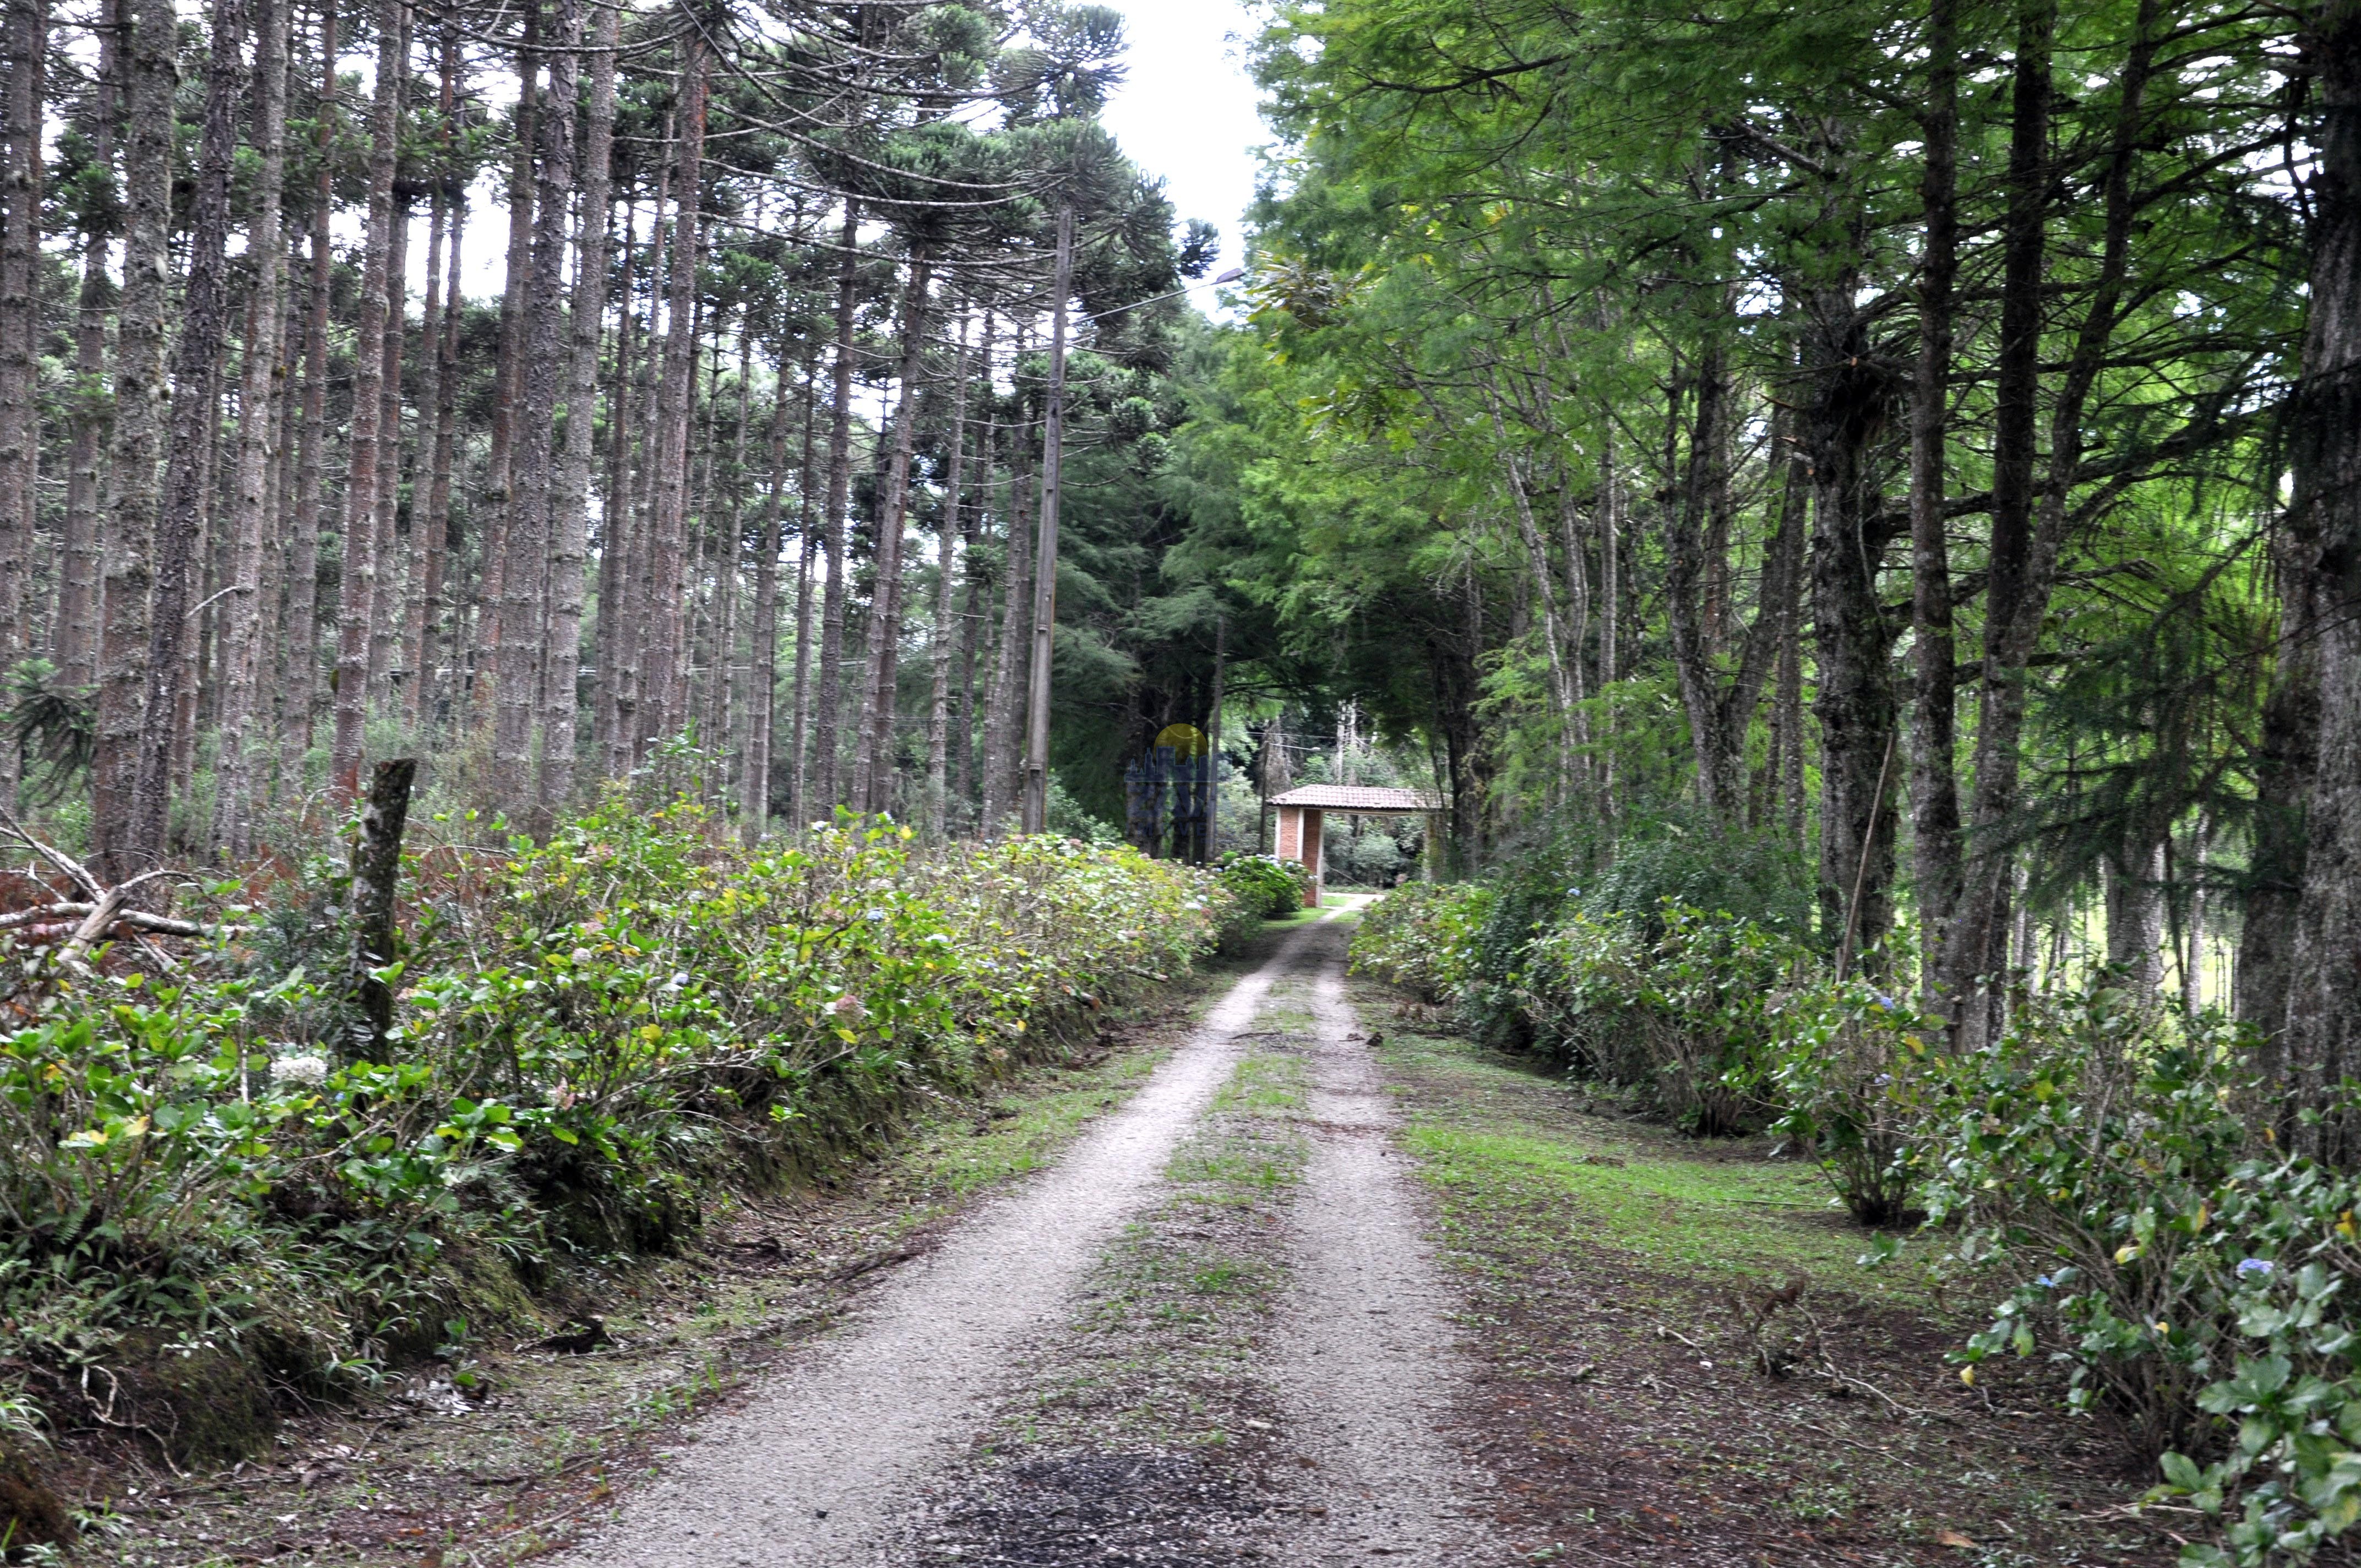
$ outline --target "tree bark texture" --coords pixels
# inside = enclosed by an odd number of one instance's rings
[[[357,793],[368,713],[371,620],[376,600],[376,507],[382,444],[383,343],[389,319],[400,84],[404,63],[401,47],[401,0],[379,0],[376,21],[379,42],[370,125],[367,222],[356,337],[356,364],[343,513],[343,541],[330,769],[331,790],[346,799]]]

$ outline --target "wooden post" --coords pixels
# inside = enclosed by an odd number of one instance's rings
[[[348,993],[353,1011],[344,1036],[341,1065],[363,1059],[381,1059],[392,1024],[393,992],[373,971],[393,962],[397,937],[395,913],[401,846],[417,765],[415,759],[392,759],[377,763],[353,854],[351,900],[354,942],[348,977]]]

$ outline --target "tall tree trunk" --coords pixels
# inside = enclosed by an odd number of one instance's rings
[[[1967,854],[1957,913],[1944,948],[1940,980],[1962,1026],[1982,1014],[1966,990],[1991,968],[2001,929],[2012,855],[1999,834],[2015,805],[2029,634],[2037,630],[2035,536],[2037,406],[2051,97],[2050,59],[2056,0],[2019,0],[2003,246],[2003,275],[1994,394],[1991,529],[1985,596],[1984,642]]]
[[[771,759],[775,712],[777,674],[778,570],[786,470],[789,380],[785,356],[780,356],[767,436],[769,478],[762,521],[750,641],[745,762],[740,784],[741,830],[749,846],[760,841],[769,818]]]
[[[344,538],[330,774],[331,787],[339,799],[349,800],[358,792],[368,714],[370,636],[377,576],[375,513],[381,451],[384,356],[381,348],[389,317],[399,105],[402,68],[401,0],[378,0],[377,19],[379,42],[370,128],[367,223],[356,335],[356,366],[343,511]]]
[[[0,104],[0,678],[5,678],[28,649],[28,573],[34,522],[39,443],[37,360],[40,313],[38,281],[43,163],[42,142],[49,24],[45,0],[7,0],[5,15],[5,94]],[[15,805],[20,751],[15,743],[0,744],[0,806]]]
[[[289,582],[281,732],[282,767],[300,788],[302,762],[312,744],[318,676],[317,549],[322,532],[333,258],[330,229],[334,207],[334,160],[329,155],[335,136],[337,90],[335,6],[320,8],[320,50],[323,78],[315,99],[315,180],[309,248],[311,269],[304,341],[304,383],[296,487],[287,571]]]
[[[2361,1144],[2361,1127],[2343,1102],[2342,1085],[2361,1064],[2361,6],[2351,0],[2323,0],[2307,17],[2302,41],[2321,115],[2319,163],[2312,183],[2310,313],[2304,344],[2290,532],[2305,542],[2294,590],[2316,606],[2317,738],[2306,818],[2307,842],[2294,928],[2283,1052],[2289,1074],[2303,1103],[2324,1113],[2302,1136],[2314,1153],[2348,1168]]]
[[[988,508],[992,473],[997,451],[997,408],[993,356],[995,316],[987,309],[983,323],[981,355],[987,414],[984,432],[979,447],[976,503],[965,510],[962,527],[964,592],[961,620],[957,708],[950,743],[954,762],[952,794],[959,804],[958,821],[964,828],[967,812],[975,806],[972,780],[975,760],[975,671],[979,637],[991,611],[983,596],[986,580],[978,569],[977,543],[985,533],[984,515]]]
[[[1487,374],[1486,404],[1499,449],[1501,471],[1508,483],[1522,554],[1537,593],[1542,613],[1542,632],[1548,670],[1552,720],[1557,731],[1556,770],[1549,795],[1553,804],[1559,801],[1571,778],[1573,711],[1572,688],[1565,667],[1565,648],[1548,547],[1536,524],[1523,459],[1512,447],[1504,422],[1495,375]]]
[[[904,537],[906,532],[911,467],[919,411],[930,266],[923,242],[915,242],[903,308],[903,360],[895,435],[879,520],[876,581],[867,646],[869,675],[860,719],[853,797],[857,808],[874,813],[892,808],[897,699],[897,658],[902,619]]]
[[[1928,76],[1921,125],[1925,149],[1921,182],[1925,237],[1918,285],[1918,339],[1912,396],[1910,493],[1913,573],[1914,697],[1910,783],[1915,871],[1927,1001],[1939,1004],[1937,963],[1961,887],[1960,813],[1954,762],[1957,683],[1945,500],[1949,389],[1953,348],[1953,298],[1960,241],[1956,203],[1959,67],[1956,0],[1931,0],[1927,37]]]
[[[663,256],[672,158],[667,150],[658,182],[649,246],[647,313],[643,329],[634,313],[632,335],[638,345],[631,368],[630,404],[636,413],[624,427],[626,475],[623,489],[623,558],[620,571],[615,683],[616,727],[610,744],[609,769],[611,777],[627,776],[640,756],[642,687],[653,581],[649,561],[653,510],[654,459],[658,444],[650,423],[661,341],[656,330],[660,285],[664,274]]]
[[[2070,499],[2081,472],[2084,410],[2098,385],[2122,310],[2137,207],[2133,177],[2147,127],[2145,91],[2153,74],[2161,16],[2161,0],[2142,0],[2136,15],[2103,185],[2103,232],[2100,263],[2075,340],[2051,403],[2048,472],[2034,499],[2034,526],[2002,528],[2002,449],[1995,444],[1993,540],[1987,592],[1983,704],[1980,717],[1972,824],[1959,919],[1946,952],[1948,984],[1960,995],[1982,975],[2004,962],[2011,857],[1998,841],[2005,823],[2016,811],[2029,664],[2036,651],[2071,515]],[[2022,241],[2035,251],[2022,279],[2012,269],[2004,283],[2004,355],[2008,355],[2008,288],[2020,281],[2037,297],[2040,280],[2041,192],[2027,201],[2026,235],[2016,235],[2014,205],[2007,245]],[[2046,105],[2049,34],[2055,13],[2029,5],[2021,54],[2039,57],[2041,82],[2030,85]],[[2015,368],[2028,404],[2038,382],[2032,349]],[[2037,302],[2022,306],[2022,328],[2037,338],[2041,323]],[[2017,481],[2013,474],[2005,495],[2013,520],[2018,508]],[[1991,1012],[1963,1004],[1960,1015],[1971,1021]],[[2023,467],[2034,466],[2028,440]],[[2036,184],[2046,183],[2046,173],[2035,169]]]
[[[442,42],[437,98],[441,160],[435,170],[421,348],[426,369],[419,399],[421,423],[417,446],[424,477],[413,483],[412,540],[415,566],[405,608],[400,663],[411,673],[401,694],[405,721],[412,730],[434,719],[435,667],[433,627],[438,617],[447,536],[451,453],[444,440],[444,409],[456,406],[456,353],[445,355],[445,344],[456,345],[453,328],[462,313],[460,262],[467,196],[452,165],[459,58],[457,35],[446,31]],[[445,254],[441,242],[448,245],[447,288],[435,273]]]
[[[931,683],[927,751],[926,828],[936,837],[948,837],[949,813],[947,754],[953,644],[953,584],[955,559],[962,516],[968,380],[967,322],[962,313],[953,369],[953,403],[949,441],[950,455],[944,491],[944,512],[939,526],[936,596],[931,642]]]
[[[513,499],[507,533],[492,781],[494,798],[522,817],[534,803],[531,773],[534,720],[540,708],[542,592],[549,567],[555,423],[568,365],[564,336],[566,225],[575,180],[574,113],[582,18],[577,0],[553,0],[548,23],[555,45],[546,51],[546,97],[537,119],[535,222],[525,308]],[[533,820],[536,836],[545,831],[545,822]]]
[[[476,633],[469,653],[468,728],[489,742],[503,629],[509,530],[514,503],[515,409],[520,399],[534,226],[534,157],[538,143],[538,59],[542,5],[525,5],[517,65],[521,91],[512,126],[514,137],[508,180],[509,226],[485,486],[478,510],[486,522],[479,532]]]
[[[1020,417],[1013,426],[1008,504],[1004,510],[1006,542],[1003,611],[985,727],[983,834],[995,839],[1002,834],[1022,795],[1017,767],[1023,713],[1022,697],[1026,656],[1033,640],[1027,613],[1034,573],[1033,532],[1027,525],[1027,502],[1036,499],[1030,483],[1030,446],[1028,422]],[[1024,334],[1019,332],[1016,358],[1021,365],[1024,352]]]
[[[1599,773],[1601,814],[1611,826],[1615,818],[1619,780],[1617,684],[1620,678],[1620,566],[1627,493],[1617,466],[1610,411],[1602,426],[1599,463],[1601,502],[1598,682],[1602,703],[1603,752]],[[1455,843],[1459,842],[1455,773]]]
[[[387,282],[388,313],[380,345],[383,363],[379,385],[379,459],[375,503],[375,575],[369,609],[368,688],[371,704],[382,706],[401,676],[395,658],[410,566],[396,529],[404,452],[402,381],[407,315],[407,267],[412,196],[406,187],[396,185]],[[406,7],[400,35],[400,49],[406,79],[410,37]],[[396,105],[397,116],[406,112],[406,86]]]
[[[1902,774],[1895,765],[1897,696],[1889,664],[1894,630],[1884,615],[1877,588],[1894,526],[1885,517],[1872,450],[1892,416],[1894,388],[1871,350],[1866,315],[1855,298],[1858,274],[1849,269],[1805,295],[1803,372],[1808,389],[1798,426],[1813,467],[1815,527],[1810,565],[1818,680],[1816,706],[1822,748],[1818,903],[1825,938],[1849,955],[1876,951],[1889,928],[1895,837],[1887,819],[1887,802]]]
[[[2306,853],[2305,816],[2317,767],[2321,720],[2321,641],[2318,630],[2327,603],[2314,565],[2320,553],[2319,506],[2291,507],[2279,521],[2273,543],[2280,606],[2268,695],[2263,707],[2247,872],[2240,900],[2240,932],[2234,986],[2234,1011],[2240,1021],[2256,1027],[2265,1043],[2261,1067],[2269,1080],[2285,1087],[2293,1083],[2284,1049],[2295,949],[2296,918],[2304,883]],[[2350,192],[2361,197],[2360,176]]]
[[[813,573],[818,554],[813,485],[818,397],[818,356],[816,345],[807,360],[804,378],[801,453],[797,475],[798,502],[798,558],[790,748],[789,820],[792,830],[801,831],[807,821],[807,736],[813,623]]]
[[[848,593],[845,524],[851,478],[851,418],[855,352],[855,313],[858,298],[859,204],[848,197],[840,243],[835,324],[829,484],[820,535],[827,578],[823,594],[816,737],[811,764],[821,801],[830,806],[840,804],[838,739],[843,642]]]
[[[447,651],[450,532],[458,427],[461,331],[465,305],[461,291],[464,237],[468,209],[464,190],[451,200],[445,310],[441,334],[433,346],[436,363],[433,451],[424,506],[421,615],[412,663],[416,674],[420,718],[428,726],[440,724],[445,699],[437,675]],[[456,54],[446,46],[446,61]]]
[[[61,544],[63,572],[55,653],[62,683],[71,690],[89,689],[96,681],[100,590],[100,509],[103,492],[103,459],[110,421],[105,395],[107,323],[115,292],[107,270],[111,227],[93,219],[83,236],[82,272],[77,307],[76,356],[77,386],[70,411],[68,489]],[[118,0],[102,0],[97,21],[96,89],[84,129],[96,165],[112,168],[120,107],[121,48],[118,34],[121,8]]]
[[[601,776],[612,778],[623,772],[627,666],[633,641],[626,632],[631,582],[627,566],[632,549],[631,432],[633,428],[637,345],[633,275],[636,254],[636,203],[627,196],[624,205],[613,387],[610,396],[600,551],[600,578],[596,638],[599,677],[592,741]]]
[[[656,598],[648,608],[648,640],[641,674],[641,739],[672,734],[686,722],[686,615],[683,588],[686,541],[688,442],[694,402],[697,323],[696,281],[701,245],[701,174],[709,60],[701,31],[691,31],[685,39],[675,174],[675,214],[671,247],[666,338],[655,425],[654,503],[649,548]]]
[[[544,813],[561,812],[574,795],[589,477],[593,456],[599,352],[604,327],[610,227],[610,164],[617,102],[617,56],[621,5],[592,0],[598,6],[590,58],[590,80],[580,175],[580,231],[571,321],[572,343],[564,457],[554,496],[553,549],[540,799]]]
[[[709,618],[712,655],[707,696],[708,753],[717,760],[713,793],[718,804],[731,799],[730,760],[745,761],[735,718],[744,710],[743,694],[738,690],[737,618],[744,539],[744,503],[749,483],[747,455],[752,407],[752,311],[741,313],[739,334],[739,367],[726,507],[719,502],[705,515],[727,517],[708,525],[713,543],[715,607]]]
[[[1072,280],[1074,214],[1071,204],[1059,209],[1052,305],[1052,339],[1044,421],[1042,484],[1035,553],[1031,657],[1022,820],[1025,831],[1035,834],[1047,831],[1056,587],[1061,488],[1066,348]]]
[[[212,843],[236,861],[249,852],[248,816],[253,794],[250,769],[255,751],[259,669],[258,644],[264,609],[262,584],[269,478],[278,456],[271,441],[282,373],[279,338],[285,251],[280,234],[280,206],[285,168],[284,129],[291,0],[258,0],[253,140],[260,160],[251,196],[247,252],[256,270],[252,328],[243,353],[234,511],[231,522],[230,595],[226,604],[227,675],[220,728]]]
[[[1675,670],[1690,729],[1698,785],[1705,808],[1718,822],[1735,822],[1739,808],[1737,766],[1744,738],[1728,734],[1722,722],[1714,658],[1719,649],[1710,557],[1701,531],[1727,458],[1719,445],[1729,422],[1723,412],[1730,384],[1723,351],[1717,336],[1709,340],[1690,378],[1696,396],[1679,502],[1667,512],[1665,606]],[[1679,383],[1676,379],[1667,432],[1679,428]]]
[[[139,751],[128,840],[135,857],[148,862],[163,855],[174,769],[173,747],[181,702],[192,674],[182,655],[191,611],[191,577],[203,532],[217,409],[214,390],[225,334],[227,305],[225,274],[229,208],[229,177],[236,141],[236,112],[246,18],[244,0],[224,0],[214,7],[189,247],[190,264],[181,305],[181,332],[175,350],[170,439],[164,488],[155,532],[154,571]]]
[[[410,544],[413,563],[400,607],[399,642],[393,664],[407,673],[397,696],[405,728],[414,734],[427,710],[426,689],[430,682],[425,665],[428,564],[435,547],[425,518],[434,457],[435,411],[439,404],[444,306],[443,294],[444,248],[450,224],[450,203],[444,181],[437,178],[432,192],[420,342],[423,364],[418,400],[421,424],[413,445],[412,498]]]

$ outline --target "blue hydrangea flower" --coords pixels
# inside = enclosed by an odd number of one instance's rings
[[[2272,1273],[2274,1266],[2270,1261],[2259,1258],[2250,1257],[2243,1260],[2236,1266],[2235,1272],[2239,1277],[2266,1277]]]

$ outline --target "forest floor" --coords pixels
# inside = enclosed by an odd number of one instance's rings
[[[1106,1033],[1104,1051],[1012,1083],[989,1105],[956,1107],[837,1187],[725,1214],[692,1254],[607,1282],[602,1331],[578,1351],[516,1346],[419,1374],[363,1408],[291,1422],[272,1461],[189,1477],[93,1460],[82,1486],[92,1525],[81,1560],[133,1565],[280,1563],[455,1568],[541,1558],[570,1564],[1123,1565],[1170,1568],[1258,1563],[1962,1564],[2166,1564],[2183,1517],[2131,1507],[2150,1474],[2105,1427],[2057,1415],[2055,1391],[2021,1370],[1963,1386],[1942,1357],[1972,1310],[1904,1265],[1862,1270],[1863,1236],[1828,1208],[1816,1174],[1756,1142],[1700,1142],[1598,1111],[1574,1088],[1455,1037],[1390,992],[1342,978],[1351,911],[1274,925],[1257,954]]]

